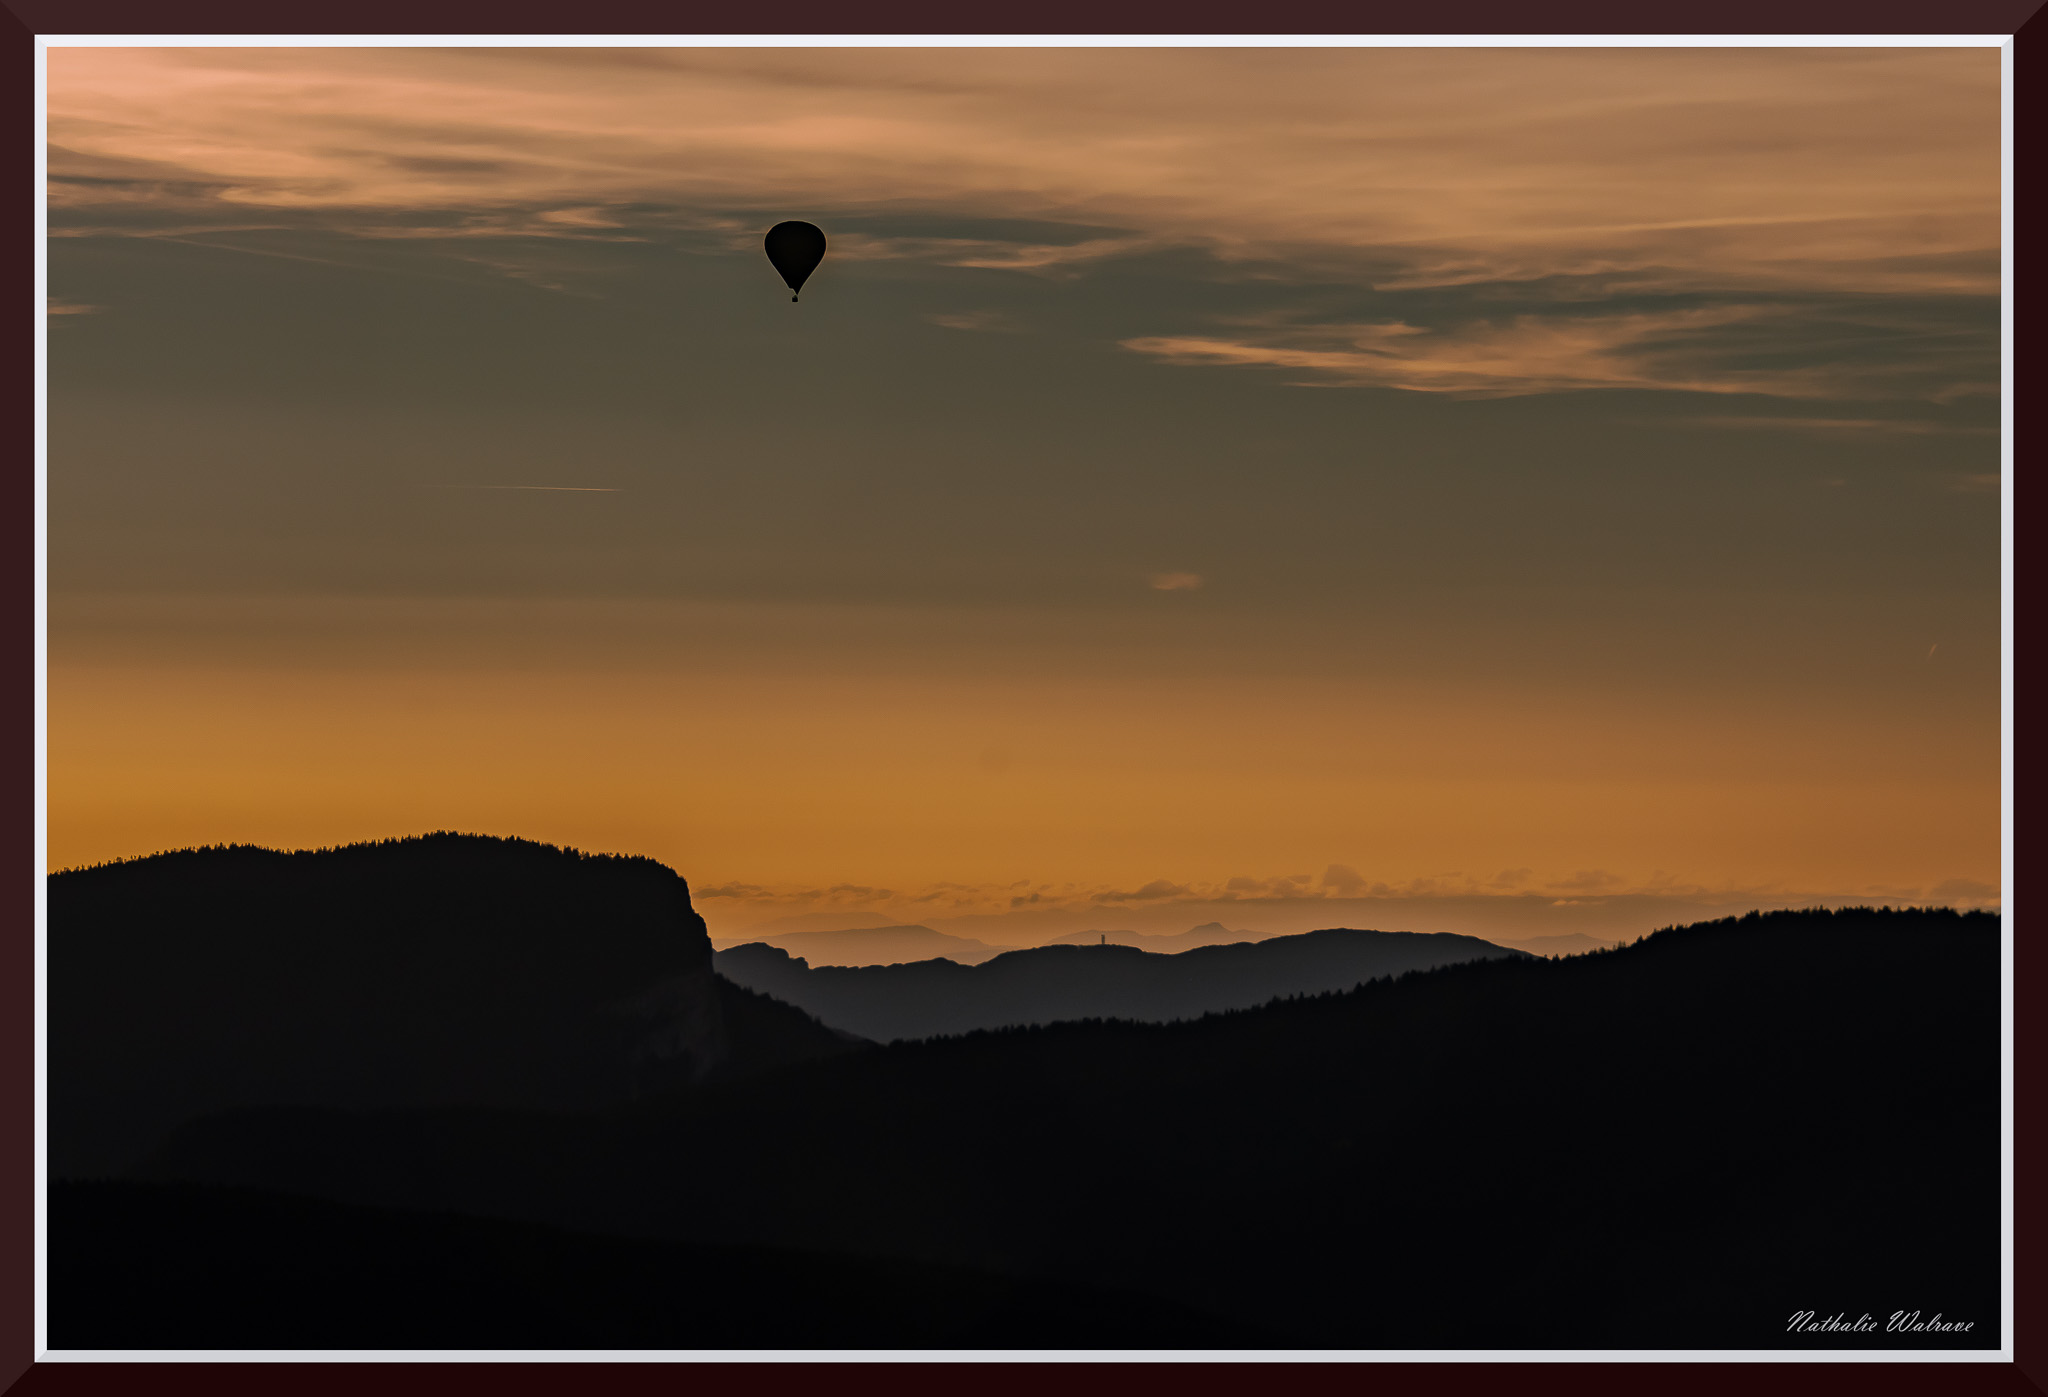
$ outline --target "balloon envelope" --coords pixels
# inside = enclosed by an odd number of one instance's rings
[[[766,235],[765,248],[770,261],[792,291],[794,301],[804,282],[820,263],[826,251],[826,240],[822,230],[809,222],[786,221],[773,226]]]

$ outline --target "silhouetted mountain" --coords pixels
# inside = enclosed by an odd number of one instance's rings
[[[1243,930],[1231,930],[1217,922],[1211,922],[1176,935],[1153,935],[1131,931],[1091,931],[1071,933],[1053,938],[1045,944],[1109,944],[1129,946],[1152,952],[1174,953],[1200,946],[1244,943],[1268,939],[1264,934]]]
[[[1332,929],[1250,943],[1200,947],[1175,954],[1150,953],[1126,946],[1058,944],[1008,953],[972,967],[941,959],[887,966],[811,966],[776,947],[756,944],[715,953],[719,974],[792,1004],[828,1023],[877,1042],[963,1033],[983,1029],[1099,1017],[1162,1022],[1259,1004],[1279,996],[1347,989],[1370,979],[1467,960],[1522,954],[1468,936]]]
[[[262,1186],[381,1206],[443,1209],[681,1242],[798,1248],[1112,1286],[1273,1328],[1287,1345],[1342,1347],[1996,1348],[2000,1339],[2000,932],[1994,915],[1860,910],[1759,915],[1662,932],[1616,951],[1556,960],[1504,956],[1180,1024],[1072,1023],[889,1046],[601,1112],[268,1110],[231,1113],[181,1129],[143,1172],[157,1178]],[[1876,1316],[1876,1332],[1789,1334],[1800,1312]],[[1513,1181],[1538,1171],[1599,1181],[1576,1195],[1527,1199]],[[1956,1334],[1886,1332],[1893,1311],[1972,1324]],[[49,1299],[53,1335],[90,1300],[58,1279]],[[910,1332],[882,1315],[873,1343]]]
[[[892,926],[816,932],[795,932],[757,938],[716,938],[712,944],[721,950],[740,944],[765,944],[778,947],[815,965],[850,966],[886,965],[944,957],[960,964],[977,964],[1015,948],[989,945],[977,940],[952,936],[923,926]]]
[[[63,1348],[291,1348],[860,1349],[887,1342],[912,1348],[1252,1347],[1274,1343],[1267,1332],[1139,1294],[987,1274],[964,1268],[756,1247],[718,1246],[590,1236],[522,1223],[358,1207],[278,1194],[177,1184],[85,1181],[50,1186],[51,1288],[65,1297],[51,1328],[51,1344]]]
[[[49,878],[50,1169],[60,1178],[118,1170],[182,1120],[234,1107],[283,1104],[354,1106],[460,1104],[587,1108],[736,1070],[846,1050],[845,1040],[797,1012],[716,983],[708,938],[680,877],[653,860],[589,855],[525,841],[443,834],[289,854],[246,846],[195,849],[58,874]],[[737,1041],[723,1020],[736,1014]]]
[[[1616,942],[1599,940],[1580,933],[1517,939],[1495,938],[1495,944],[1539,956],[1574,955],[1610,948]]]

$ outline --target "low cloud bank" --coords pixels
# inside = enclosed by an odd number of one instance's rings
[[[1576,934],[1607,940],[1630,938],[1664,927],[1762,909],[1872,905],[1996,908],[2001,890],[1979,880],[1953,879],[1925,887],[1875,887],[1858,890],[1628,886],[1618,875],[1588,869],[1520,891],[1500,884],[1535,880],[1528,870],[1513,869],[1485,881],[1453,875],[1395,886],[1367,882],[1354,870],[1334,864],[1320,882],[1305,875],[1268,879],[1233,878],[1215,889],[1156,880],[1133,890],[1043,888],[1022,896],[1015,887],[978,889],[950,883],[944,896],[893,894],[861,901],[823,889],[771,891],[746,885],[710,885],[692,890],[716,937],[887,926],[912,921],[947,933],[999,945],[1034,945],[1078,931],[1120,931],[1169,936],[1212,921],[1267,937],[1334,927],[1461,933],[1502,941]]]

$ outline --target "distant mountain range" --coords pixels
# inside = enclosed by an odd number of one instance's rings
[[[1503,956],[1177,1024],[1069,1023],[874,1048],[601,1111],[272,1109],[228,1113],[182,1127],[136,1175],[169,1183],[272,1190],[383,1210],[377,1265],[406,1275],[417,1259],[449,1292],[502,1289],[506,1265],[519,1265],[524,1342],[542,1348],[586,1331],[581,1259],[552,1271],[534,1241],[451,1249],[435,1210],[678,1245],[781,1249],[1135,1293],[1218,1318],[1211,1346],[1249,1325],[1285,1348],[1997,1348],[2000,1332],[2000,924],[1989,914],[1858,911],[1770,914],[1664,931],[1618,950],[1558,960]],[[172,1192],[135,1204],[53,1192],[50,1334],[90,1331],[110,1345],[158,1332],[125,1247],[70,1270],[62,1252],[112,1228],[154,1238],[173,1225],[223,1236],[224,1256],[252,1256],[271,1224],[251,1200],[231,1223]],[[188,1263],[163,1273],[191,1306],[208,1285],[240,1323],[208,1331],[257,1345],[294,1331],[286,1318],[229,1307],[249,1286]],[[1791,1315],[1940,1313],[1969,1331],[1790,1334]],[[930,1332],[924,1291],[864,1313],[869,1346],[887,1347]],[[342,1267],[359,1266],[349,1238],[311,1214],[289,1234]],[[1589,1186],[1532,1197],[1516,1180],[1564,1174]],[[372,1287],[334,1302],[372,1324],[384,1303]],[[1037,953],[1133,961],[1130,949],[1068,947]],[[66,1229],[64,1209],[91,1205],[98,1234]]]
[[[826,1023],[875,1042],[1095,1017],[1162,1022],[1257,1005],[1280,996],[1347,990],[1365,981],[1464,961],[1522,955],[1476,938],[1447,934],[1331,929],[1249,943],[1199,946],[1170,955],[1114,944],[1056,944],[1002,954],[971,967],[943,958],[891,965],[813,967],[779,947],[756,943],[717,952],[713,961],[723,977],[798,1007]]]
[[[1609,948],[1619,943],[1609,940],[1601,940],[1578,933],[1531,938],[1494,938],[1496,944],[1539,956],[1575,955]]]
[[[1268,939],[1269,934],[1243,930],[1231,930],[1219,922],[1211,922],[1176,935],[1157,935],[1126,931],[1085,931],[1058,936],[1042,944],[1109,944],[1130,946],[1150,952],[1175,953],[1201,946],[1243,943]]]
[[[830,966],[885,966],[943,958],[961,965],[978,965],[1020,947],[991,944],[917,925],[712,937],[712,946],[719,952],[757,943],[776,947],[816,968]],[[1063,934],[1038,943],[1042,945],[1122,945],[1150,952],[1173,954],[1204,946],[1247,943],[1273,939],[1274,933],[1229,928],[1219,922],[1210,922],[1180,934],[1158,935],[1127,930],[1090,930]],[[1541,956],[1576,954],[1616,944],[1575,933],[1533,938],[1488,938],[1493,945]]]
[[[977,964],[1016,948],[991,945],[973,939],[957,937],[919,925],[908,925],[826,931],[789,932],[763,938],[713,938],[713,948],[721,951],[741,944],[764,944],[777,947],[814,965],[884,965],[927,960],[942,957],[963,965]]]

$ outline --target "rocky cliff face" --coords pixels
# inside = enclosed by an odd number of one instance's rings
[[[616,1006],[626,1025],[624,1051],[633,1096],[644,1095],[702,1081],[726,1063],[731,1052],[715,978],[708,965],[701,969],[667,979]]]
[[[728,1058],[709,939],[680,876],[650,859],[591,856],[525,841],[444,834],[294,854],[238,846],[191,850],[54,875],[49,880],[50,1163],[56,1177],[118,1174],[181,1123],[217,1112],[250,1106],[599,1108],[705,1078]]]

